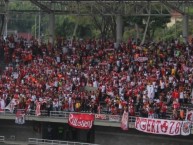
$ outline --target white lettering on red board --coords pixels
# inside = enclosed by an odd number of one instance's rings
[[[94,121],[94,116],[90,117],[86,114],[74,115],[76,114],[70,114],[69,117],[68,123],[73,127],[83,129],[91,129]]]

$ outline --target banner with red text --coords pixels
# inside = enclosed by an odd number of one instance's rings
[[[128,119],[129,118],[128,114],[129,116],[128,112],[124,111],[121,121],[121,128],[124,130],[128,130]]]
[[[25,122],[25,113],[23,111],[19,110],[17,110],[15,119],[15,123],[18,124],[24,124]]]
[[[175,135],[180,135],[181,133],[181,129],[182,121],[170,120],[156,119],[146,118],[136,117],[135,126],[136,129],[140,131],[147,132],[145,133],[161,134],[174,136]]]
[[[120,121],[120,115],[109,115],[109,121],[118,122]]]
[[[69,125],[75,128],[84,129],[91,129],[94,121],[94,115],[92,114],[72,114],[72,112],[69,116],[68,123]]]
[[[186,115],[186,120],[189,121],[193,122],[193,111],[192,110],[190,111],[187,110]]]
[[[108,117],[104,114],[95,114],[95,119],[100,120],[106,120],[107,118]]]

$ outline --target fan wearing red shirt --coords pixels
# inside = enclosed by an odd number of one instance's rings
[[[129,106],[128,105],[129,111],[129,116],[135,116],[135,109],[133,105]]]
[[[180,105],[178,101],[174,100],[173,103],[173,108],[176,109],[176,110],[180,108]]]
[[[179,93],[177,89],[174,89],[173,93],[172,91],[172,96],[173,100],[176,100],[177,99],[178,101],[179,97]]]
[[[167,106],[165,103],[162,103],[161,110],[160,109],[161,114],[161,118],[164,119],[166,118]]]

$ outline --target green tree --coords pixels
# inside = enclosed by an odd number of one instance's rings
[[[166,27],[167,23],[171,21],[170,20],[171,16],[163,16],[159,15],[161,16],[150,16],[149,24],[148,26],[147,35],[146,39],[151,40],[155,37],[154,36],[156,29],[162,28],[162,29]],[[147,18],[146,16],[138,16],[132,17],[134,16],[127,16],[129,17],[124,17],[124,22],[126,27],[131,27],[129,28],[135,29],[136,33],[137,33],[142,30],[143,33],[144,31],[146,26]],[[158,12],[154,10],[152,10],[151,13],[154,14],[158,14]],[[163,13],[167,13],[167,11],[165,10],[163,10]],[[139,34],[137,34],[136,38],[137,37],[139,37]]]
[[[20,32],[31,32],[31,29],[34,24],[34,21],[35,15],[23,13],[21,14],[14,13],[10,13],[8,16],[8,29],[11,30],[16,30]],[[10,2],[9,5],[9,9],[16,9],[20,10],[27,9],[33,9],[38,8],[32,4],[31,3],[26,1],[27,2],[20,2],[14,1],[16,2]]]
[[[159,15],[161,16],[151,16],[150,19],[149,28],[147,32],[148,39],[152,40],[154,38],[155,30],[159,28],[163,28],[162,29],[167,27],[167,23],[171,22],[170,21],[171,16],[163,16]],[[162,13],[167,13],[167,11],[166,11]],[[152,12],[155,13],[156,13],[156,11]]]
[[[75,24],[74,22],[70,21],[68,17],[66,17],[63,19],[63,23],[58,25],[57,24],[56,31],[56,35],[63,36],[67,38],[71,37],[72,35]]]
[[[95,29],[99,30],[100,34],[100,38],[114,38],[115,40],[116,36],[116,23],[115,16],[111,16],[102,15],[98,16],[93,16],[92,18],[93,22],[92,20],[93,23],[92,24],[94,25]]]

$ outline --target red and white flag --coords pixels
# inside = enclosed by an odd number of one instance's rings
[[[40,102],[36,102],[36,107],[35,114],[36,116],[40,116],[41,114],[40,108],[41,106]]]
[[[93,125],[94,121],[94,114],[81,114],[71,113],[69,116],[68,123],[69,125],[75,128],[84,129],[91,129]]]
[[[187,109],[186,116],[186,121],[190,121],[193,122],[193,110],[189,111]]]
[[[5,110],[0,108],[0,113],[4,113],[5,111]]]
[[[17,106],[19,104],[18,99],[13,98],[9,104],[5,107],[5,110],[8,110],[13,113],[13,112],[16,104]]]
[[[15,123],[18,124],[24,124],[25,122],[25,113],[23,111],[19,110],[18,110],[16,114]]]
[[[5,107],[5,103],[4,99],[0,99],[0,113],[3,112],[4,112]]]
[[[191,131],[190,126],[191,126],[191,122],[189,121],[183,121],[181,128],[181,135],[186,136],[190,135]]]
[[[124,130],[128,130],[128,120],[129,116],[127,115],[129,115],[127,111],[124,111],[123,116],[122,114],[121,124],[121,128]]]

